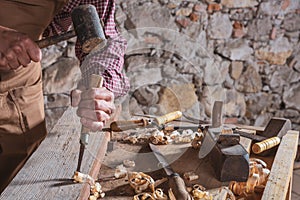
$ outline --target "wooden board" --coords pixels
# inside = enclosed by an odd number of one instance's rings
[[[274,160],[271,171],[262,199],[267,200],[271,199],[278,200],[286,199],[287,196],[291,197],[289,189],[291,184],[293,169],[294,160],[296,155],[299,135],[299,131],[288,131],[288,133],[283,137]]]
[[[67,110],[36,151],[31,157],[9,185],[3,192],[0,198],[2,200],[6,200],[11,199],[15,200],[20,199],[49,199],[53,200],[68,199],[87,199],[89,194],[89,186],[87,183],[83,184],[73,183],[72,178],[73,174],[76,169],[77,165],[79,149],[79,140],[81,125],[76,114],[76,109],[70,107]],[[90,142],[85,152],[81,169],[83,173],[89,173],[92,177],[96,178],[100,167],[101,159],[104,155],[108,138],[108,134],[100,133],[92,133],[90,136]]]

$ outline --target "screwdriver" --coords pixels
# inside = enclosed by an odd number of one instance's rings
[[[167,123],[179,118],[182,116],[182,112],[180,111],[173,111],[175,112],[171,112],[162,116],[156,117],[152,119],[144,119],[144,118],[136,120],[131,120],[115,121],[110,124],[110,131],[119,132],[132,129],[143,127],[156,127],[160,129]]]
[[[88,144],[89,140],[89,134],[90,130],[87,128],[83,126],[81,128],[80,143],[80,147],[78,161],[76,172],[80,172],[80,170],[84,153],[85,149]],[[92,88],[98,88],[102,87],[103,83],[103,77],[99,75],[93,74],[92,73],[89,87]]]

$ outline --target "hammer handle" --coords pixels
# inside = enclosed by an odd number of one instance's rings
[[[172,112],[162,116],[154,118],[154,122],[158,125],[161,125],[169,122],[179,118],[182,116],[182,112],[180,111],[176,111]]]
[[[275,136],[275,137],[270,138],[260,142],[253,144],[252,149],[252,151],[256,154],[262,153],[263,152],[276,146],[280,143],[280,138]]]
[[[67,40],[76,36],[76,34],[74,30],[70,30],[72,31],[69,31],[60,35],[56,35],[43,39],[36,41],[37,45],[41,48],[44,48],[54,44],[60,43],[59,42]]]

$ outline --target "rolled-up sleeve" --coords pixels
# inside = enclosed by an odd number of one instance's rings
[[[125,95],[129,89],[129,82],[127,77],[123,70],[125,50],[126,50],[127,44],[126,40],[121,35],[118,31],[115,22],[115,4],[114,0],[70,0],[64,7],[55,17],[49,26],[46,30],[44,35],[52,35],[62,33],[70,29],[72,23],[71,16],[72,10],[77,6],[85,4],[91,4],[95,6],[99,16],[103,23],[103,27],[107,41],[105,48],[101,49],[89,54],[84,54],[81,49],[79,42],[76,42],[75,53],[81,63],[82,83],[87,86],[88,81],[92,74],[98,74],[103,76],[104,80],[104,87],[113,92],[116,97]]]

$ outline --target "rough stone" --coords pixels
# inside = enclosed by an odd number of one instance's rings
[[[220,13],[221,12],[217,12],[213,14],[212,13],[208,26],[208,33],[210,38],[215,39],[229,39],[232,33],[232,25],[228,15]]]
[[[281,2],[283,1],[275,0],[271,0],[273,1],[261,2],[261,4],[259,6],[258,13],[262,15],[267,15],[271,16],[274,15],[278,15],[280,13],[281,9]]]
[[[300,80],[300,78],[299,73],[296,72],[292,69],[288,67],[284,66],[279,66],[275,68],[276,70],[272,75],[271,79],[270,80],[270,87],[271,87],[273,91],[279,92],[283,92],[282,91],[284,87],[290,85],[288,84],[298,83]]]
[[[134,90],[142,86],[146,85],[150,85],[155,84],[160,81],[162,80],[161,71],[161,69],[159,68],[151,68],[147,69],[142,69],[129,74],[128,75],[130,82],[131,88]]]
[[[134,98],[135,97],[139,104],[144,105],[148,105],[150,106],[158,103],[159,98],[158,93],[160,89],[161,88],[157,85],[147,85],[145,86],[139,87],[133,94]]]
[[[227,58],[229,58],[230,60],[237,61],[235,60],[242,61],[249,60],[252,53],[253,53],[253,49],[249,46],[248,41],[243,39],[232,39],[234,40],[230,40],[224,44],[217,47],[216,52]]]
[[[288,31],[293,32],[291,31],[296,31],[300,30],[300,18],[299,14],[291,14],[286,17],[285,18],[283,22],[283,28]]]
[[[292,47],[287,38],[283,37],[282,37],[270,42],[270,45],[266,47],[263,47],[255,51],[255,54],[258,59],[265,60],[269,62],[271,64],[284,65],[286,62],[287,58],[291,56],[292,52]]]
[[[200,100],[200,104],[203,106],[205,115],[209,117],[211,117],[212,107],[214,102],[217,101],[224,101],[224,100],[226,97],[226,93],[227,89],[223,88],[222,85],[218,84],[219,85],[213,85],[211,86],[207,85],[202,88],[201,96]]]
[[[239,92],[246,93],[255,93],[259,92],[262,88],[262,81],[260,76],[253,66],[247,66],[246,70],[240,77],[236,82],[235,87]]]
[[[271,32],[272,28],[272,24],[271,17],[268,16],[266,17],[255,19],[250,22],[249,21],[247,36],[248,38],[253,39],[257,41],[267,41]]]
[[[63,53],[62,51],[62,47],[57,45],[53,45],[42,49],[42,57],[41,64],[43,69],[46,68],[56,62],[61,57]]]
[[[286,106],[286,108],[293,108],[299,110],[300,110],[300,84],[298,81],[298,84],[295,84],[288,88],[286,88],[283,94],[283,100]]]
[[[62,93],[71,91],[71,90],[76,88],[79,81],[81,77],[81,74],[78,60],[73,58],[60,58],[56,63],[44,70],[43,83],[44,93],[49,93],[47,94],[56,93]]]
[[[259,4],[258,3],[256,0],[241,0],[243,1],[237,0],[221,0],[221,4],[229,8],[238,8],[253,7]]]
[[[127,11],[129,16],[128,21],[129,19],[131,24],[132,24],[130,28],[151,27],[155,27],[166,28],[170,29],[177,30],[177,28],[173,21],[171,16],[170,17],[170,12],[168,8],[164,7],[162,7],[158,4],[153,3],[150,10],[148,6],[140,6],[132,7]]]
[[[243,8],[243,12],[239,12],[235,9],[230,10],[230,18],[231,20],[242,21],[248,21],[253,20],[253,19],[255,15],[255,11],[253,9],[249,8]]]
[[[177,110],[183,111],[187,110],[193,106],[197,101],[197,97],[195,93],[195,89],[193,84],[182,84],[180,85],[169,85],[171,86],[165,88],[161,91],[162,95],[161,94],[159,102],[158,104],[165,109],[165,111],[169,112]]]
[[[269,107],[271,106],[272,102],[272,95],[271,95],[267,93],[259,92],[255,94],[250,94],[246,96],[246,103],[247,107],[246,116],[250,118],[254,118],[259,115],[266,112]]]
[[[193,11],[192,8],[180,8],[180,9],[176,11],[176,16],[183,16],[188,17],[192,12]]]
[[[216,62],[211,65],[207,65],[204,70],[204,82],[208,85],[213,85],[220,84],[224,82],[226,78],[226,74],[228,74],[229,67],[229,63],[228,65],[225,64],[223,65],[219,63]]]
[[[298,72],[300,73],[300,54],[298,53],[294,53],[296,54],[292,56],[288,63],[289,67],[293,68]]]
[[[231,64],[231,68],[230,72],[231,76],[234,80],[237,80],[239,78],[243,71],[243,62],[235,61],[234,60]]]
[[[231,90],[226,90],[225,98],[224,103],[224,113],[226,116],[235,117],[240,117],[245,115],[246,109],[246,105],[245,101],[244,96],[243,94],[238,92],[233,89],[229,89]]]

